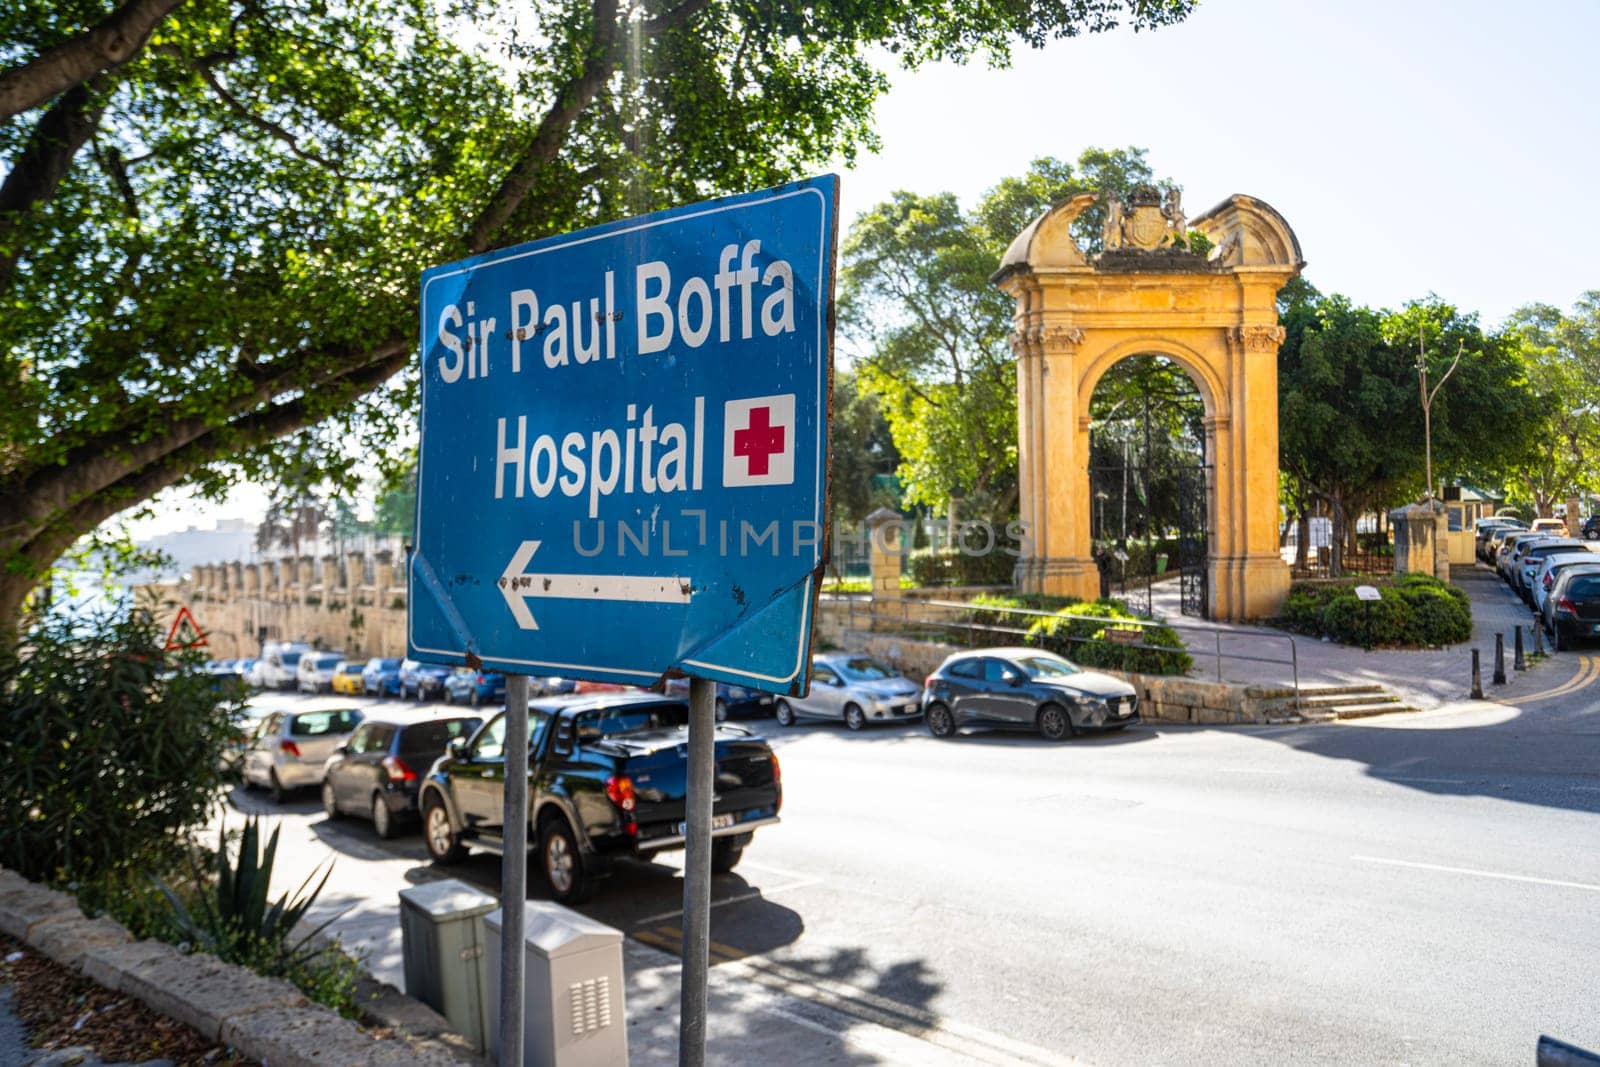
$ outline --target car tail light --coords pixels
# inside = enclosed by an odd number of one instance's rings
[[[923,685],[923,689],[931,689],[937,676],[934,674],[930,674],[925,679]]]
[[[1572,600],[1566,597],[1562,597],[1557,600],[1556,605],[1557,609],[1576,614],[1576,608]]]
[[[394,756],[387,756],[381,762],[391,782],[411,781],[416,779],[417,775],[404,760]]]
[[[1553,576],[1547,573],[1544,577],[1543,582],[1543,586],[1547,591],[1553,587]]]
[[[486,684],[486,679],[484,675],[480,673],[477,677],[476,684],[481,685]]]
[[[774,814],[781,810],[783,798],[781,765],[776,753],[769,753],[773,774],[773,780],[777,795],[774,808]]]
[[[296,742],[286,739],[280,741],[280,750],[283,754],[298,758],[302,755]]]
[[[635,807],[635,797],[634,788],[631,778],[624,776],[609,776],[606,781],[606,792],[611,801],[624,811],[633,811]]]

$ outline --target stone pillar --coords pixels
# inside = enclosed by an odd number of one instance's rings
[[[343,593],[342,571],[340,558],[336,553],[330,552],[323,555],[321,559],[321,573],[320,582],[325,600],[335,597]]]
[[[256,597],[260,596],[261,578],[259,564],[252,563],[242,566],[242,590],[245,595],[251,597]]]
[[[1426,573],[1448,582],[1450,577],[1446,514],[1442,504],[1435,501],[1431,509],[1427,504],[1414,504],[1392,510],[1389,515],[1394,535],[1394,574]]]
[[[1573,496],[1567,499],[1565,507],[1565,520],[1568,537],[1582,537],[1583,519],[1581,512],[1581,503],[1579,497]]]
[[[231,599],[239,599],[244,593],[244,567],[241,561],[234,561],[227,564],[229,580],[229,594]]]
[[[869,533],[871,588],[873,600],[897,600],[901,598],[900,579],[902,571],[903,531],[900,514],[888,508],[880,508],[867,516],[864,521]]]
[[[294,564],[297,576],[298,598],[300,602],[304,602],[314,583],[314,558],[310,555],[302,555]]]

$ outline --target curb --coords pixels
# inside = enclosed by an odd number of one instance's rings
[[[188,1025],[209,1041],[232,1046],[240,1055],[280,1067],[328,1067],[332,1065],[451,1067],[478,1062],[465,1038],[453,1033],[443,1017],[389,986],[365,977],[358,986],[366,1014],[376,1025],[395,1032],[394,1038],[378,1038],[331,1010],[312,1003],[287,981],[267,978],[204,953],[182,954],[165,942],[134,940],[127,930],[109,918],[86,919],[71,896],[35,883],[0,867],[0,930],[112,991],[131,995],[153,1010]]]

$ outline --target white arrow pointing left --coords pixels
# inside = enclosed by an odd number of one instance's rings
[[[542,542],[531,540],[522,542],[503,572],[498,583],[509,608],[521,629],[536,631],[539,627],[526,601],[531,597],[687,604],[691,598],[693,589],[688,579],[675,577],[567,574],[528,574],[526,568]]]

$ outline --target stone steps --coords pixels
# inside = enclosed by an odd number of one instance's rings
[[[1275,705],[1272,710],[1282,714],[1275,714],[1268,720],[1273,723],[1322,722],[1360,718],[1385,714],[1414,712],[1420,710],[1406,703],[1380,685],[1365,684],[1342,686],[1303,686],[1297,704],[1292,689],[1280,695],[1275,691],[1272,695]]]

